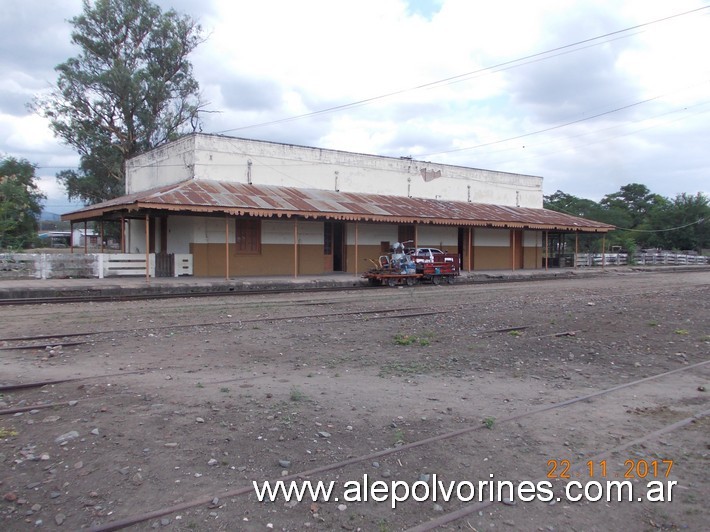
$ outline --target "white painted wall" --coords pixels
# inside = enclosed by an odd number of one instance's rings
[[[378,194],[464,201],[492,204],[538,208],[542,208],[542,178],[531,176],[433,163],[399,158],[378,156],[244,139],[198,134],[194,134],[127,161],[127,194],[182,181],[190,178],[245,183],[250,181],[254,184]],[[441,175],[429,180],[424,178],[423,173],[428,176]]]
[[[392,224],[372,224],[360,223],[357,230],[358,234],[358,245],[379,245],[384,241],[392,243],[396,242],[398,237],[398,225]],[[347,245],[355,245],[355,223],[348,223],[346,226],[346,234]]]
[[[126,235],[127,240],[126,245],[126,253],[145,253],[146,249],[145,228],[145,220],[132,219],[127,221],[128,229]]]
[[[292,245],[294,236],[294,221],[290,219],[282,220],[262,220],[261,230],[262,240],[262,244],[285,244]],[[323,245],[324,239],[324,230],[322,222],[303,221],[299,220],[297,226],[298,243],[308,245]]]
[[[126,195],[183,181],[194,177],[195,136],[190,135],[155,149],[131,159],[126,162]]]
[[[225,234],[225,217],[210,218],[206,217],[168,216],[168,253],[189,253],[189,243],[201,243],[224,244]],[[262,244],[293,244],[294,229],[293,220],[262,220],[261,232],[262,236]],[[298,220],[298,244],[315,245],[323,245],[324,228],[323,222],[307,221]],[[134,253],[145,253],[145,223],[141,220],[129,220],[128,238],[129,252]],[[229,225],[229,238],[230,244],[234,242],[236,228],[234,218],[230,218]],[[155,237],[159,243],[158,230]]]
[[[224,243],[225,233],[225,225],[223,217],[216,218],[200,217],[168,216],[168,253],[189,253],[189,243]],[[128,229],[127,233],[128,241],[127,252],[132,253],[145,253],[145,221],[132,219],[128,221]],[[235,229],[233,219],[229,225],[230,241],[233,241]],[[156,231],[156,238],[159,238],[158,231]]]
[[[189,243],[211,243],[224,244],[225,226],[223,217],[214,218],[206,217],[168,216],[168,253],[189,253]],[[458,246],[458,227],[419,225],[417,231],[419,247],[435,247],[444,249]],[[358,228],[358,245],[378,245],[383,241],[396,242],[398,237],[398,224],[375,224],[359,223]],[[277,220],[264,219],[262,223],[262,244],[293,244],[293,221],[289,219]],[[510,231],[505,229],[479,228],[475,227],[473,240],[475,246],[508,247],[510,242]],[[323,222],[298,220],[298,244],[323,245]],[[145,223],[141,220],[129,220],[127,250],[131,253],[145,253]],[[523,246],[528,247],[542,247],[542,231],[523,231]],[[347,245],[355,245],[355,223],[347,223]],[[234,241],[235,224],[234,219],[230,219],[229,230],[230,243]]]
[[[523,247],[542,247],[542,231],[523,231]]]
[[[474,234],[473,238],[474,246],[497,247],[510,247],[510,231],[506,229],[478,228],[477,226],[474,230]]]
[[[193,241],[193,235],[195,231],[195,222],[199,219],[195,217],[179,216],[168,216],[168,253],[179,253],[186,254],[190,252],[189,245]]]
[[[444,251],[450,251],[445,248],[452,246],[455,248],[458,244],[458,228],[454,227],[425,225],[419,225],[417,229],[417,247],[432,247],[441,249]]]

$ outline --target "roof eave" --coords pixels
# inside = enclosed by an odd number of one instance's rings
[[[221,206],[201,205],[168,204],[137,201],[96,208],[87,208],[62,215],[62,221],[88,221],[100,219],[109,213],[124,211],[135,214],[139,211],[162,211],[187,212],[205,214],[221,214],[236,216],[250,216],[272,218],[284,218],[301,217],[307,219],[324,219],[341,221],[387,223],[448,225],[452,226],[502,228],[557,231],[585,233],[606,233],[616,228],[605,224],[598,226],[578,226],[529,222],[479,220],[406,216],[392,216],[320,211],[301,211],[297,210],[240,208]]]

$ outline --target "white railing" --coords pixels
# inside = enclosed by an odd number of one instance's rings
[[[130,276],[146,276],[146,254],[85,253],[63,253],[59,254],[47,253],[0,253],[0,280],[19,279],[83,278],[96,278]],[[193,258],[191,254],[174,254],[174,276],[193,276]],[[148,254],[148,273],[150,277],[155,277],[155,254]]]
[[[710,263],[710,257],[700,255],[676,253],[668,251],[655,251],[653,252],[645,252],[637,254],[635,258],[637,264],[644,265],[681,265],[704,264]]]
[[[668,251],[661,251],[657,252],[650,252],[638,253],[632,256],[633,263],[637,265],[702,265],[710,263],[710,257],[699,255],[676,253]],[[582,267],[624,265],[629,264],[629,255],[626,253],[609,253],[601,254],[577,253],[575,263],[577,267]]]
[[[575,263],[577,267],[587,267],[607,265],[624,265],[628,264],[628,254],[624,253],[607,253],[603,254],[599,253],[596,254],[584,253],[577,254]]]
[[[174,259],[175,277],[184,276],[193,276],[193,258],[192,254],[175,254]]]
[[[100,278],[104,277],[123,276],[146,276],[146,254],[101,254],[100,258],[102,263],[100,269],[101,273]],[[149,273],[151,277],[155,276],[155,265],[154,254],[149,254]],[[150,260],[151,256],[154,260]]]

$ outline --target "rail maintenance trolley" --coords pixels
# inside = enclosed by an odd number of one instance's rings
[[[370,286],[387,285],[391,287],[402,285],[412,286],[421,282],[430,282],[436,286],[442,283],[453,284],[456,276],[460,274],[458,255],[443,253],[433,253],[430,249],[423,253],[417,253],[417,249],[408,252],[402,243],[397,242],[391,246],[391,254],[380,256],[377,262],[370,259],[374,267],[363,274],[364,278],[368,279]]]

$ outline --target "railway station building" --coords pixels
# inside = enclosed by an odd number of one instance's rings
[[[388,157],[206,134],[191,134],[129,160],[126,166],[126,195],[63,215],[63,219],[75,223],[118,221],[121,228],[121,245],[123,253],[190,256],[194,276],[302,275],[335,272],[362,273],[396,242],[407,242],[410,248],[436,248],[459,255],[462,270],[530,270],[543,267],[550,251],[550,241],[566,233],[607,233],[613,226],[543,209],[542,177],[485,170],[416,160],[409,157]]]

